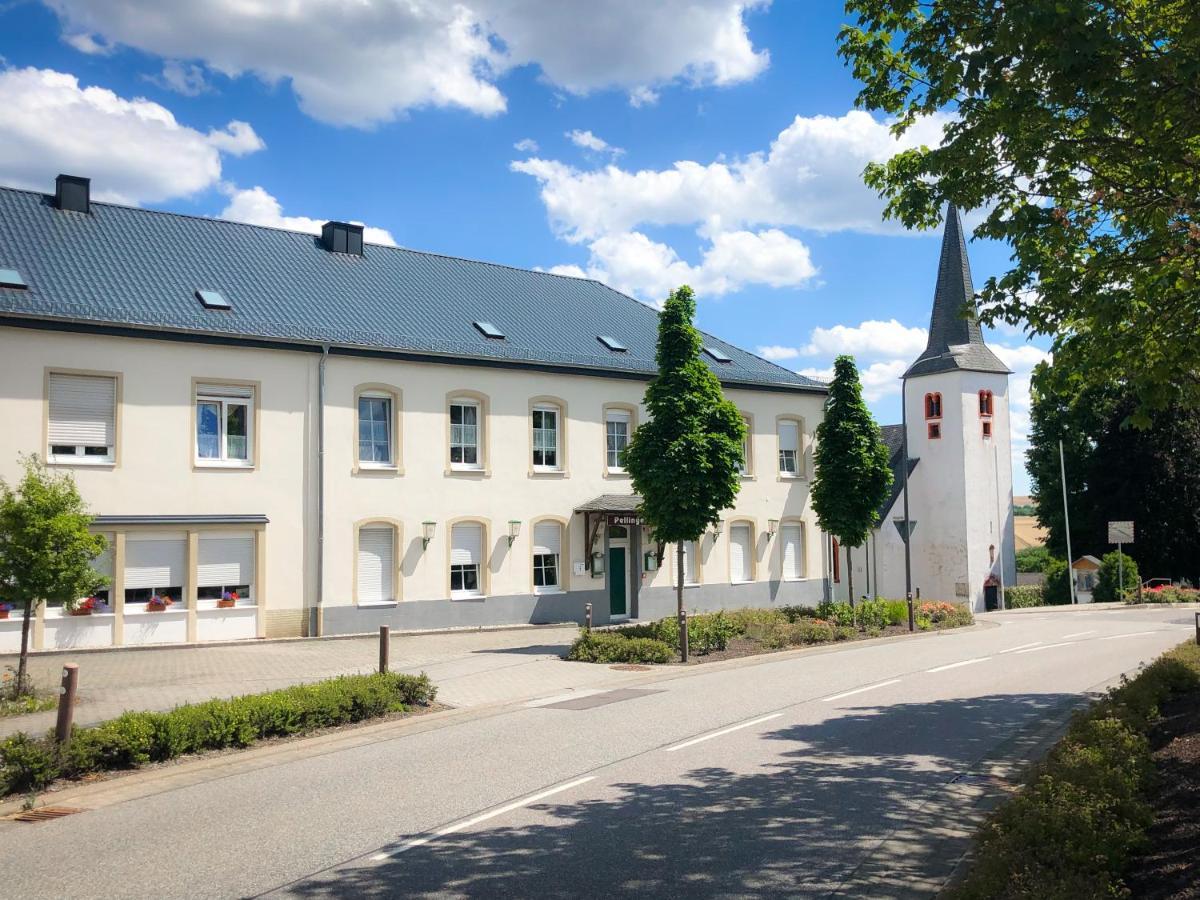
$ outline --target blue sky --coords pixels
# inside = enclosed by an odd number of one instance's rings
[[[59,170],[92,176],[95,194],[120,202],[306,229],[332,217],[365,222],[376,238],[419,249],[596,277],[651,303],[684,279],[698,289],[700,326],[794,369],[821,374],[841,350],[857,354],[871,407],[882,422],[899,421],[897,375],[923,345],[937,263],[938,235],[908,236],[880,219],[881,203],[858,180],[864,163],[897,149],[884,124],[852,109],[856,85],[836,55],[836,32],[845,18],[839,2],[611,1],[605,3],[469,0],[456,7],[432,0],[354,4],[311,0],[289,13],[249,16],[240,0],[163,5],[157,0],[29,0],[0,4],[0,97],[10,128],[0,147],[0,183],[47,190]],[[1028,369],[1044,354],[1013,330],[987,337],[1017,374],[1013,386],[1015,490],[1028,488],[1020,459],[1027,427]],[[973,243],[970,249],[976,284],[1004,268],[1005,248]],[[934,140],[940,123],[929,122],[919,140]]]

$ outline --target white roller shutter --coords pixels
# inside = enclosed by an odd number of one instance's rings
[[[798,452],[799,446],[798,429],[796,421],[784,420],[779,423],[778,428],[779,447],[781,451],[790,450]]]
[[[534,526],[534,542],[533,551],[534,555],[558,555],[561,551],[561,526],[555,522],[542,522]]]
[[[752,580],[752,568],[751,564],[752,556],[751,530],[749,525],[741,524],[734,524],[730,530],[730,559],[731,581],[738,582],[746,582]]]
[[[697,574],[696,543],[692,541],[688,541],[684,543],[684,585],[691,585],[697,583]]]
[[[481,525],[472,523],[456,524],[452,527],[451,565],[482,565],[482,550],[483,538]]]
[[[202,383],[197,385],[196,391],[199,396],[228,398],[252,399],[254,394],[253,386],[207,383]]]
[[[197,583],[199,587],[211,587],[249,585],[254,582],[255,541],[252,533],[215,536],[201,535],[199,541]]]
[[[800,525],[784,525],[780,530],[783,558],[783,579],[800,579],[804,577],[803,566],[802,530]]]
[[[125,589],[181,587],[185,584],[186,552],[186,538],[182,536],[176,537],[157,536],[153,538],[143,539],[130,536],[126,540]]]
[[[49,377],[49,410],[48,443],[54,445],[112,446],[115,442],[115,415],[116,379],[112,377],[73,375],[51,373]]]
[[[393,579],[394,565],[394,529],[389,527],[360,528],[357,567],[358,602],[362,603],[387,602],[394,599]]]

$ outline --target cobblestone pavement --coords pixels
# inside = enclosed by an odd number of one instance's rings
[[[111,718],[127,710],[166,710],[183,703],[264,691],[335,676],[375,670],[378,658],[378,637],[126,650],[95,653],[35,655],[30,660],[31,673],[39,687],[56,687],[64,662],[79,663],[80,677],[76,724],[88,724]],[[578,633],[576,626],[548,626],[535,628],[393,636],[389,660],[393,671],[427,672],[439,688],[439,701],[461,707],[533,698],[622,680],[627,674],[588,664],[565,664],[558,659]],[[0,737],[18,731],[36,732],[54,727],[54,711],[0,719]],[[0,655],[0,668],[17,663],[16,655]]]

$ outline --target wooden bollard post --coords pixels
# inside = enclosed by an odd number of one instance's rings
[[[382,624],[379,629],[379,674],[387,674],[389,667],[390,637],[390,627]]]
[[[58,743],[65,744],[71,736],[73,721],[73,716],[78,680],[78,664],[68,663],[63,666],[62,680],[59,694],[55,738]]]
[[[687,614],[686,610],[682,610],[679,614],[680,648],[681,661],[687,664],[689,657],[689,640],[687,624]]]
[[[589,631],[592,629],[593,609],[592,605],[590,602],[585,605],[585,630]]]
[[[907,595],[908,623],[908,629],[911,633],[915,631],[915,614],[913,598],[913,595],[910,591]]]

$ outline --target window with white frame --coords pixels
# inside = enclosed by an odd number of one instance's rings
[[[799,423],[795,420],[786,419],[778,421],[779,471],[781,475],[789,477],[797,477],[800,472],[800,436]]]
[[[144,604],[155,598],[182,607],[187,551],[187,537],[181,533],[160,534],[142,535],[128,534],[126,538],[124,576],[124,597],[127,612],[138,611],[130,608],[130,604]]]
[[[613,409],[606,412],[606,465],[609,472],[621,473],[625,471],[622,460],[622,454],[628,446],[630,437],[631,414],[627,411]]]
[[[478,523],[460,523],[453,526],[451,532],[450,583],[452,599],[482,596],[483,536],[483,526]]]
[[[560,469],[560,454],[559,445],[560,423],[559,411],[557,407],[548,405],[538,405],[532,409],[532,463],[535,470],[552,471]]]
[[[452,468],[465,469],[478,469],[482,467],[480,448],[481,442],[480,404],[472,400],[456,399],[450,402],[450,460]]]
[[[751,455],[752,449],[751,440],[752,434],[750,421],[747,417],[743,416],[743,421],[745,428],[744,436],[742,444],[742,458],[739,468],[739,473],[744,476],[750,474],[752,469],[751,462]]]
[[[206,601],[232,600],[245,604],[254,600],[255,564],[255,536],[253,532],[213,532],[200,534],[198,542],[197,573],[197,600]]]
[[[697,545],[695,541],[683,541],[684,555],[684,586],[690,586],[698,584]]]
[[[736,523],[731,526],[729,534],[730,546],[730,580],[735,583],[748,582],[753,580],[753,571],[752,567],[753,559],[752,532],[751,526],[747,523]]]
[[[196,390],[196,460],[200,465],[252,466],[252,435],[254,390],[252,386],[224,384],[198,384]]]
[[[557,521],[538,522],[534,528],[533,563],[533,581],[535,593],[554,593],[562,590],[560,579],[560,561],[562,537],[562,527]]]
[[[393,440],[393,399],[391,395],[380,392],[364,392],[358,396],[358,458],[361,465],[369,467],[389,467],[394,465]]]
[[[782,572],[784,580],[798,580],[804,578],[804,558],[802,540],[802,526],[798,524],[785,524],[779,530],[782,556]]]
[[[360,528],[358,533],[357,574],[357,601],[360,605],[381,604],[395,602],[395,527],[387,525],[373,525]]]
[[[78,375],[52,372],[49,376],[48,391],[48,460],[52,462],[90,463],[101,464],[115,462],[116,378],[111,376]]]

